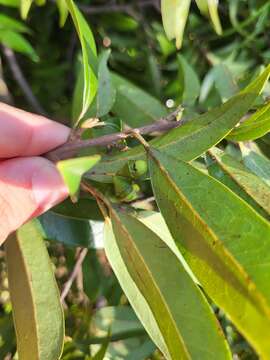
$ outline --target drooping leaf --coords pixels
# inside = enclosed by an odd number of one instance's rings
[[[97,103],[97,117],[101,117],[109,113],[115,101],[116,91],[112,81],[112,77],[107,64],[111,51],[109,50],[102,53],[99,61],[98,72],[98,80]]]
[[[67,7],[71,15],[79,37],[82,49],[83,62],[84,80],[84,88],[83,95],[81,112],[79,116],[79,120],[83,117],[86,112],[91,104],[96,94],[98,85],[97,77],[96,73],[97,61],[97,54],[95,42],[92,32],[88,24],[75,4],[72,0],[66,0]]]
[[[65,25],[68,15],[68,9],[67,5],[66,0],[56,0],[56,4],[58,8],[59,14],[59,26],[62,27]]]
[[[27,20],[26,19],[30,10],[31,6],[33,2],[33,0],[20,0],[20,10],[21,16],[23,20]]]
[[[209,150],[209,154],[213,157],[220,167],[239,187],[261,207],[266,213],[270,214],[270,187],[266,185],[264,181],[259,177],[251,172],[240,162],[238,160],[216,148],[214,148]]]
[[[64,321],[62,308],[60,302],[59,294],[53,272],[52,265],[49,258],[44,240],[40,235],[37,221],[33,220],[22,227],[17,232],[17,234],[9,238],[6,243],[6,252],[8,272],[9,287],[12,301],[13,315],[16,331],[18,355],[21,360],[37,359],[42,360],[53,360],[60,359],[63,344],[64,334]]]
[[[161,0],[161,5],[162,19],[165,32],[169,40],[176,39],[176,46],[179,50],[182,45],[184,31],[188,16],[190,5],[191,0]]]
[[[116,89],[116,97],[114,105],[112,111],[118,115],[124,122],[133,127],[138,127],[155,121],[162,117],[167,115],[166,108],[155,98],[143,90],[136,86],[131,83],[127,80],[114,73],[112,76],[114,85]]]
[[[37,54],[30,43],[19,33],[12,30],[7,29],[0,29],[0,43],[1,43],[14,50],[28,56],[34,61],[38,61],[39,59],[38,55]]]
[[[179,127],[170,131],[166,134],[150,142],[151,145],[179,159],[186,161],[190,161],[200,156],[207,150],[222,140],[229,133],[252,106],[254,102],[263,89],[268,79],[270,72],[270,66],[268,66],[264,72],[257,78],[243,91],[240,94],[236,95],[219,107],[199,116]],[[145,153],[142,146],[137,146],[130,150],[121,153],[115,156],[104,158],[102,162],[95,168],[95,176],[91,176],[95,179],[107,182],[112,182],[111,176],[104,176],[98,174],[115,173],[120,169],[123,168],[124,164],[130,160],[145,159]]]
[[[183,256],[204,289],[217,305],[223,309],[238,328],[247,338],[262,357],[269,354],[270,346],[267,335],[270,330],[270,286],[267,280],[270,263],[270,225],[249,206],[222,184],[188,164],[151,148],[149,152],[149,165],[152,183],[156,200],[163,216]]]
[[[215,30],[218,35],[222,34],[222,29],[218,13],[218,0],[196,0],[197,6],[199,7],[200,11],[203,15],[210,16],[212,22]]]
[[[0,0],[0,4],[5,6],[16,7],[20,7],[20,5],[21,1],[19,0]]]
[[[234,129],[232,131],[227,137],[229,140],[238,141],[254,140],[267,134],[270,130],[270,102],[264,106],[256,111],[256,112]]]
[[[154,341],[168,359],[192,359],[198,357],[202,359],[210,359],[213,354],[219,354],[220,359],[231,359],[230,354],[224,338],[220,331],[219,326],[210,308],[200,290],[194,283],[179,260],[160,238],[140,221],[133,217],[123,212],[111,209],[110,213],[115,239],[107,239],[105,247],[111,264],[119,280],[121,285],[139,318]],[[120,264],[124,265],[133,282],[133,289],[130,288],[129,282],[119,270]],[[147,314],[143,301],[140,305],[131,299],[138,298],[138,292],[151,312]],[[118,249],[120,259],[116,257],[108,241],[115,242],[114,246]],[[154,322],[159,329],[159,334],[152,327]]]
[[[65,182],[68,187],[70,195],[72,196],[76,194],[79,188],[82,176],[86,172],[91,168],[98,162],[99,162],[102,156],[96,155],[92,155],[94,156],[89,156],[60,161],[57,163],[57,167],[63,178]]]
[[[90,248],[93,244],[93,236],[91,228],[89,221],[83,220],[65,218],[65,217],[55,214],[50,211],[39,217],[43,233],[43,237],[47,240],[51,240],[60,242],[73,247],[83,247]]]

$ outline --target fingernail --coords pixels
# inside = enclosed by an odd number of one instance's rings
[[[35,172],[32,177],[32,191],[35,203],[37,204],[38,210],[37,208],[38,215],[46,211],[57,204],[65,199],[68,195],[68,191],[56,167],[52,164],[49,164],[42,167]]]

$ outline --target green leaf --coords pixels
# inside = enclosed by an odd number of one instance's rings
[[[21,0],[0,0],[0,5],[8,6],[13,7],[20,7]]]
[[[127,80],[114,73],[112,75],[113,83],[116,89],[116,97],[114,105],[112,111],[120,117],[124,122],[133,127],[137,127],[154,122],[160,118],[167,115],[167,111],[165,107],[155,98],[143,90],[133,84]]]
[[[255,174],[263,180],[269,187],[270,185],[270,160],[258,151],[258,150],[255,144],[249,143],[245,144],[240,142],[240,146],[243,157],[243,161],[246,167]]]
[[[92,32],[88,24],[75,4],[72,0],[66,0],[67,7],[71,15],[79,37],[82,49],[83,62],[84,76],[84,88],[81,112],[78,121],[82,118],[88,109],[92,102],[95,96],[97,91],[98,83],[96,74],[97,60],[97,54],[96,47]]]
[[[62,216],[68,218],[80,220],[103,220],[103,217],[98,206],[96,200],[89,198],[83,198],[81,195],[80,198],[76,203],[72,203],[69,198],[63,202],[55,207],[51,211],[54,213]]]
[[[208,150],[211,156],[217,163],[223,172],[233,180],[242,190],[245,193],[257,203],[266,213],[270,214],[270,187],[266,185],[264,181],[259,177],[254,174],[247,169],[241,162],[229,155],[216,148]]]
[[[93,244],[93,236],[89,221],[83,220],[73,219],[69,219],[59,215],[55,214],[50,211],[40,216],[39,218],[42,228],[43,233],[43,237],[48,240],[58,241],[67,245],[75,247],[83,247],[90,248]]]
[[[151,145],[179,159],[186,161],[190,161],[200,156],[207,150],[218,143],[229,134],[229,133],[252,106],[257,97],[261,92],[270,74],[270,66],[268,66],[265,71],[250,84],[247,89],[239,94],[233,97],[221,106],[214,109],[187,122],[178,128],[171,130],[166,134],[149,142]],[[123,168],[124,164],[130,160],[145,159],[145,152],[143,146],[137,146],[132,149],[121,153],[115,156],[104,158],[102,162],[95,168],[95,176],[87,175],[94,179],[107,182],[112,182],[111,176],[104,176],[98,174],[114,173]],[[250,89],[250,93],[246,90]],[[135,114],[135,110],[131,112]]]
[[[59,12],[59,26],[62,27],[65,25],[68,15],[69,12],[68,9],[67,5],[66,0],[56,0],[56,4]]]
[[[121,285],[139,318],[153,340],[168,359],[191,359],[195,358],[210,359],[212,354],[219,354],[219,359],[231,359],[229,351],[222,333],[209,305],[200,290],[194,283],[179,260],[160,238],[140,221],[133,217],[122,212],[111,209],[110,213],[115,239],[111,237],[105,241],[105,248],[111,264]],[[122,266],[126,268],[127,276],[120,270]],[[144,299],[143,303],[140,298]],[[206,341],[208,345],[205,347]]]
[[[217,34],[221,35],[222,33],[222,29],[218,13],[218,0],[195,0],[200,11],[203,15],[210,16],[212,22],[215,30]]]
[[[226,65],[221,63],[213,67],[213,73],[215,86],[223,102],[227,101],[230,98],[237,93],[239,89],[238,88],[237,84],[235,82],[232,74]]]
[[[31,6],[33,2],[33,0],[20,0],[20,10],[21,16],[23,20],[27,20],[26,19],[30,10]]]
[[[21,22],[12,18],[13,17],[8,16],[4,14],[0,14],[0,31],[5,30],[11,30],[15,32],[28,33],[32,32],[30,30],[30,29]]]
[[[57,286],[53,272],[53,268],[48,255],[45,243],[40,233],[37,221],[34,220],[21,227],[17,232],[16,236],[10,237],[6,243],[6,252],[8,272],[9,290],[10,290],[17,341],[18,355],[21,360],[37,359],[42,360],[55,360],[60,358],[62,350],[64,335],[64,319]]]
[[[254,140],[267,134],[270,130],[270,102],[261,108],[256,111],[256,112],[234,129],[232,131],[226,138],[233,141],[239,141]]]
[[[270,225],[249,206],[222,184],[188,164],[151,148],[149,152],[149,165],[152,183],[157,203],[175,241],[186,261],[204,289],[216,304],[223,309],[238,328],[247,338],[262,357],[270,353],[270,344],[268,340],[268,335],[270,328],[270,287],[267,279],[270,266]]]
[[[191,65],[188,63],[184,56],[179,54],[178,59],[180,63],[180,74],[182,82],[182,87],[183,91],[182,98],[182,103],[190,106],[194,104],[200,93],[200,84],[198,76]]]
[[[69,190],[70,195],[73,196],[76,194],[79,188],[82,176],[86,172],[100,161],[101,157],[100,155],[95,155],[91,156],[88,156],[60,161],[57,163],[57,167],[63,178]]]
[[[37,54],[29,42],[20,34],[11,30],[6,30],[0,29],[0,43],[1,43],[14,50],[28,56],[34,61],[38,61],[39,59],[38,55]]]
[[[161,0],[161,8],[163,24],[165,32],[169,40],[176,39],[176,46],[179,50],[182,45],[184,31],[188,16],[190,5],[191,0]]]
[[[98,80],[97,103],[97,112],[96,116],[101,117],[109,113],[115,101],[116,95],[116,90],[113,84],[110,72],[107,64],[111,51],[112,50],[107,50],[102,53],[99,61],[98,72]]]

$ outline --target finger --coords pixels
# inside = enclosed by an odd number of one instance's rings
[[[23,111],[0,102],[0,158],[5,158],[21,156],[32,156],[39,155],[59,146],[67,141],[70,132],[69,128],[61,124],[51,121],[44,117]]]
[[[31,218],[39,215],[63,200],[67,195],[67,190],[59,173],[54,165],[46,159],[37,157],[31,158],[21,158],[8,160],[0,163],[0,244],[4,241],[7,236]]]

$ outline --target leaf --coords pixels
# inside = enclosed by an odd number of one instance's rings
[[[218,0],[195,0],[200,11],[203,15],[210,16],[211,19],[215,30],[217,34],[221,35],[222,33],[222,29],[218,13]]]
[[[242,163],[235,159],[231,156],[215,148],[209,150],[209,153],[213,159],[215,159],[221,170],[225,172],[243,191],[245,193],[255,201],[266,213],[270,214],[270,188],[257,176],[248,170]]]
[[[70,195],[73,196],[76,194],[79,188],[82,176],[86,172],[91,168],[98,162],[100,161],[101,157],[100,155],[94,155],[92,156],[88,156],[77,158],[60,161],[57,163],[57,167],[63,178],[69,190]]]
[[[0,43],[1,43],[14,50],[30,57],[35,62],[39,60],[39,58],[37,54],[30,43],[20,34],[11,30],[6,30],[0,29]]]
[[[4,14],[0,14],[0,31],[3,30],[11,30],[15,32],[28,33],[30,33],[31,32],[27,26],[26,26],[21,22],[12,18],[13,17],[8,16]]]
[[[234,80],[232,73],[230,71],[226,65],[221,63],[215,66],[214,66],[213,70],[214,82],[220,96],[222,100],[222,102],[226,101],[238,92],[238,87]]]
[[[194,104],[200,93],[200,84],[198,76],[191,65],[188,63],[184,56],[179,54],[178,59],[180,63],[180,71],[181,75],[183,92],[182,97],[182,103],[183,103],[190,106]]]
[[[191,0],[161,0],[161,7],[162,19],[165,32],[169,40],[176,39],[176,46],[179,50],[182,45],[183,35],[188,16],[190,5]]]
[[[195,358],[210,359],[212,354],[219,354],[219,359],[231,359],[229,351],[222,333],[209,305],[200,290],[194,283],[179,260],[160,238],[140,221],[125,213],[111,209],[110,214],[115,240],[111,235],[110,239],[105,240],[105,248],[111,264],[121,285],[139,318],[153,340],[168,359],[191,359]],[[125,276],[122,266],[127,273]],[[115,252],[119,252],[117,257]],[[208,345],[205,347],[206,341]]]
[[[97,58],[97,54],[96,47],[92,32],[88,24],[75,4],[72,0],[66,0],[67,7],[71,15],[79,37],[82,49],[83,62],[84,78],[84,88],[81,112],[78,121],[82,118],[88,109],[92,102],[96,94],[97,90],[98,83],[96,75]]]
[[[37,359],[42,360],[54,360],[59,359],[62,351],[64,332],[64,319],[59,297],[59,293],[54,276],[52,265],[50,261],[44,241],[40,234],[37,221],[33,220],[20,228],[14,236],[9,238],[6,243],[6,251],[9,287],[10,291],[13,311],[13,315],[16,331],[18,353],[21,360]]]
[[[101,117],[109,113],[115,101],[116,94],[116,90],[113,84],[110,72],[107,64],[111,51],[112,50],[107,50],[102,53],[99,61],[98,72],[98,80],[97,103],[97,112],[96,116]]]
[[[33,2],[33,0],[20,0],[20,10],[21,16],[23,20],[27,20],[26,19],[30,10],[31,6]]]
[[[58,241],[67,245],[75,247],[83,247],[90,248],[93,244],[93,236],[91,228],[89,222],[85,220],[69,219],[53,213],[50,211],[39,217],[42,228],[43,233],[43,237],[48,240]]]
[[[236,95],[225,103],[218,107],[185,123],[181,126],[156,139],[149,141],[151,145],[179,159],[186,161],[190,161],[200,156],[207,150],[222,140],[229,133],[252,106],[257,97],[261,92],[270,74],[270,66],[268,66],[265,71],[248,86],[250,93],[246,90]],[[132,149],[121,153],[115,156],[104,158],[102,162],[95,168],[95,176],[89,174],[88,177],[104,182],[113,182],[110,176],[99,175],[99,173],[103,174],[110,173],[115,173],[122,168],[130,160],[145,159],[145,152],[143,146],[137,146]],[[135,114],[135,110],[131,112]]]
[[[270,160],[259,152],[255,144],[249,143],[245,144],[240,142],[240,146],[243,157],[243,161],[246,167],[255,174],[263,180],[269,187],[270,185]]]
[[[167,115],[167,111],[165,107],[155,98],[143,90],[133,84],[127,80],[114,73],[112,75],[113,83],[116,89],[116,97],[114,105],[112,111],[120,117],[124,122],[133,127],[143,126],[144,124],[148,124],[153,122],[157,120],[162,117]]]
[[[16,7],[20,7],[21,0],[0,0],[0,4],[5,6]]]
[[[237,196],[217,181],[188,164],[151,148],[149,152],[149,165],[152,184],[157,203],[172,235],[184,258],[204,289],[214,302],[225,311],[233,322],[246,337],[262,357],[270,353],[270,345],[268,339],[268,335],[270,328],[270,287],[267,278],[270,265],[270,225],[250,207]]]
[[[56,4],[59,12],[59,26],[62,27],[65,25],[68,15],[69,12],[68,9],[67,5],[66,0],[56,0]]]
[[[226,138],[233,141],[239,141],[254,140],[267,134],[270,130],[270,102],[258,110],[252,115],[247,119],[241,123],[238,127],[234,128],[231,133]]]
[[[81,220],[103,220],[103,217],[98,206],[96,200],[89,198],[83,198],[81,195],[80,198],[76,203],[72,203],[69,198],[63,202],[55,207],[51,211],[54,213],[62,216],[66,218]]]

